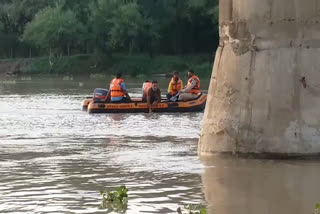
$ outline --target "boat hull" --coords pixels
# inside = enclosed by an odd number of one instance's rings
[[[147,103],[143,102],[121,103],[120,104],[114,103],[95,103],[87,99],[82,102],[82,109],[88,111],[88,113],[146,113],[149,111]],[[194,100],[183,102],[162,102],[157,104],[152,108],[154,112],[200,112],[204,110],[207,96],[205,94],[201,94],[196,100]],[[87,107],[84,105],[88,104]]]

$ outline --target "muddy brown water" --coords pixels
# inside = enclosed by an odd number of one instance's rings
[[[95,87],[104,87],[105,81],[82,80],[64,81],[60,79],[49,79],[2,81],[0,85],[0,213],[117,213],[111,209],[101,209],[99,190],[110,189],[125,184],[129,190],[129,200],[126,213],[176,213],[176,209],[184,204],[208,204],[208,213],[217,214],[312,213],[315,203],[320,201],[320,161],[304,161],[294,160],[288,161],[244,159],[232,157],[224,157],[198,158],[197,153],[197,145],[203,113],[163,114],[102,114],[90,115],[80,110],[80,104],[83,98],[91,94]],[[132,96],[141,96],[140,80],[129,79],[127,85]],[[162,91],[166,89],[167,79],[159,80]],[[206,88],[208,83],[203,83]]]

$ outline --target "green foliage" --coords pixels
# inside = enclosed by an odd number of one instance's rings
[[[112,211],[121,212],[125,212],[127,208],[128,196],[127,191],[128,193],[128,189],[125,187],[127,186],[120,186],[113,191],[101,190],[100,193],[102,196],[102,200],[101,207]]]
[[[94,56],[86,55],[75,55],[73,56],[60,58],[51,68],[48,61],[48,57],[43,57],[32,60],[32,65],[28,68],[27,73],[32,74],[42,74],[49,73],[51,70],[51,73],[58,74],[86,74],[95,73],[97,69],[93,66],[95,62]]]
[[[139,11],[139,7],[136,2],[132,2],[121,6],[115,11],[115,15],[110,21],[111,25],[110,36],[110,42],[114,48],[118,48],[116,47],[122,48],[129,47],[130,54],[133,49],[137,48],[140,37],[154,38],[158,38],[158,34],[152,30],[153,21],[142,16],[141,12]]]
[[[33,21],[27,24],[26,28],[22,37],[23,41],[30,43],[40,48],[45,49],[51,54],[53,52],[59,54],[69,51],[70,45],[71,45],[80,41],[83,34],[85,34],[85,29],[83,25],[77,20],[75,15],[71,10],[66,11],[62,11],[61,6],[57,6],[53,8],[49,7],[39,12],[33,20]]]
[[[71,10],[75,13],[77,18],[81,23],[85,24],[89,24],[89,19],[91,15],[90,7],[90,3],[94,3],[97,1],[95,0],[89,0],[91,1],[85,0],[64,0],[62,3],[62,9],[65,10]]]
[[[4,25],[1,21],[0,24],[0,34],[4,29]]]
[[[207,62],[204,62],[200,64],[196,64],[192,66],[189,67],[193,68],[194,72],[195,70],[197,74],[199,77],[206,77],[206,78],[210,77],[212,70],[213,64],[211,64]]]
[[[206,214],[206,208],[202,205],[191,204],[187,205],[185,205],[181,208],[180,206],[177,210],[177,213],[180,214]]]
[[[128,194],[127,195],[128,190],[125,185],[118,187],[115,191],[111,191],[101,190],[100,193],[102,195],[102,199],[103,201],[112,202],[116,202],[125,203],[127,202]]]
[[[143,81],[147,79],[147,75],[143,74],[139,74],[136,76],[138,79]]]
[[[320,203],[316,203],[314,211],[314,214],[319,214],[320,212]]]
[[[141,74],[165,74],[169,73],[173,70],[181,71],[182,72],[190,68],[194,69],[199,76],[205,77],[209,77],[212,71],[212,67],[207,61],[207,57],[202,55],[196,56],[186,56],[182,57],[174,56],[159,56],[152,58],[145,55],[134,55],[130,56],[122,55],[115,55],[112,60],[112,64],[107,71],[108,72],[116,73],[119,72],[123,74],[128,74],[133,77],[137,77]]]
[[[113,190],[115,191],[100,190],[100,194],[102,197],[102,202],[101,204],[102,208],[108,209],[110,211],[114,211],[120,213],[125,213],[127,209],[128,195],[128,190],[125,185],[123,185]],[[201,204],[188,204],[178,208],[177,211],[178,214],[207,214],[207,212],[205,206]],[[320,204],[316,204],[316,209],[320,209]]]
[[[141,40],[150,44],[159,37],[158,33],[156,30],[155,25],[152,19],[144,16],[141,10],[141,8],[136,1],[127,1],[105,0],[107,1],[100,0],[95,4],[91,4],[92,17],[91,20],[94,34],[98,36],[97,39],[105,48],[102,50],[126,50],[130,53],[141,48],[140,45]]]
[[[199,77],[206,78],[210,77],[212,69],[212,64],[208,63],[209,55],[193,55],[181,57],[182,56],[158,56],[151,58],[146,55],[133,55],[129,56],[124,54],[116,54],[111,58],[102,54],[97,59],[95,55],[77,55],[60,58],[51,68],[48,62],[48,57],[44,57],[33,59],[31,65],[26,70],[27,73],[32,74],[43,74],[47,73],[58,74],[69,74],[90,75],[94,76],[97,74],[110,75],[119,72],[125,75],[129,75],[133,77],[137,77],[143,80],[147,79],[148,76],[152,74],[167,74],[172,72],[173,69],[182,72],[182,75],[186,75],[185,70],[192,68]]]
[[[53,1],[41,0],[8,0],[1,3],[0,4],[0,22],[2,22],[4,26],[4,27],[3,31],[7,33],[13,34],[19,36],[23,34],[24,28],[26,24],[32,20],[37,12],[46,7],[53,4]]]
[[[0,5],[0,34],[3,34],[2,41],[6,46],[1,45],[0,57],[13,57],[16,51],[18,56],[29,57],[32,47],[32,55],[42,56],[47,55],[50,51],[59,55],[80,54],[86,54],[91,53],[112,55],[112,53],[132,53],[147,54],[152,57],[159,54],[172,55],[184,55],[190,53],[212,53],[218,44],[218,0],[76,0],[1,0]]]

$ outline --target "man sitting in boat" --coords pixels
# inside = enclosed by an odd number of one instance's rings
[[[179,76],[179,72],[175,71],[174,70],[173,76],[169,84],[168,89],[168,94],[166,95],[168,100],[170,100],[170,98],[177,95],[179,91],[183,89],[183,82],[180,78]]]
[[[177,98],[181,101],[186,101],[191,100],[197,98],[199,93],[200,93],[200,82],[199,78],[195,75],[193,70],[188,70],[188,77],[189,79],[187,85],[184,89],[179,91],[179,98]]]
[[[156,81],[152,81],[152,86],[148,89],[146,93],[146,97],[143,97],[143,101],[148,103],[147,104],[149,109],[149,113],[152,112],[152,107],[158,103],[161,102],[161,92],[158,86],[158,82]]]
[[[128,93],[127,93],[125,84],[121,74],[119,73],[117,73],[115,78],[110,82],[110,89],[107,96],[107,101],[110,96],[111,98],[111,102],[124,103],[132,102],[131,101],[131,99]]]

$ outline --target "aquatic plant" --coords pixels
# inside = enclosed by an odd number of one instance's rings
[[[108,209],[109,211],[113,211],[117,213],[126,213],[127,208],[128,196],[127,191],[128,193],[128,189],[124,185],[117,188],[113,191],[101,190],[100,193],[102,196],[102,200],[101,207],[104,209]]]
[[[314,214],[319,214],[320,212],[320,203],[316,203],[314,211]]]
[[[114,191],[101,190],[100,193],[102,196],[102,200],[101,207],[110,211],[113,211],[119,213],[125,213],[127,209],[128,195],[128,190],[125,185],[122,185],[114,190]],[[178,214],[206,214],[207,212],[205,206],[201,204],[188,204],[178,208],[177,211]]]
[[[207,212],[206,213],[206,209],[203,205],[199,204],[201,205],[193,204],[188,204],[190,205],[185,205],[181,208],[180,206],[177,210],[177,213],[180,214],[206,214]]]
[[[101,190],[100,193],[102,196],[102,200],[105,202],[118,202],[122,204],[125,203],[127,203],[128,196],[127,191],[128,193],[128,188],[127,190],[126,186],[123,185],[115,189],[115,191],[113,191]]]

